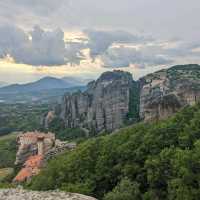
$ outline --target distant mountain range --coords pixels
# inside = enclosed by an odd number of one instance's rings
[[[86,89],[86,83],[91,80],[72,78],[74,77],[65,77],[60,79],[58,78],[50,77],[46,77],[37,81],[25,84],[14,84],[5,86],[6,83],[0,82],[0,103],[31,103],[36,102],[45,103],[56,102],[60,100],[65,93],[70,92],[75,92],[79,90],[81,90],[82,91]]]
[[[52,77],[46,77],[37,81],[25,84],[14,84],[3,87],[0,88],[0,94],[5,94],[24,93],[37,92],[39,91],[55,89],[63,89],[75,87],[82,86],[86,85],[86,80],[81,79],[79,80],[75,78],[69,77],[65,77],[61,79]],[[1,83],[0,81],[0,85],[1,87]],[[2,84],[3,86],[3,83]]]
[[[94,80],[90,79],[80,78],[68,77],[64,77],[60,80],[63,80],[69,84],[70,86],[70,83],[73,87],[76,86],[81,86],[86,85],[90,82]]]
[[[8,83],[1,81],[0,82],[0,88],[5,86],[9,84]]]

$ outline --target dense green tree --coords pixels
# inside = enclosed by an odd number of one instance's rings
[[[150,200],[200,200],[200,103],[195,106],[191,107],[187,107],[170,119],[164,120],[157,123],[142,123],[123,129],[116,133],[87,140],[86,142],[82,143],[73,151],[58,157],[50,162],[46,168],[36,177],[32,181],[27,187],[38,190],[61,189],[66,191],[79,192],[85,194],[94,196],[100,199],[110,200],[114,199],[119,200],[139,199]]]
[[[109,193],[105,195],[104,200],[141,200],[141,196],[138,183],[132,182],[129,179],[125,178],[123,179],[122,179],[118,185],[114,188],[112,192],[109,192]]]
[[[0,137],[0,168],[2,168],[13,167],[14,165],[17,148],[16,145],[16,134],[11,134],[7,136],[4,136]]]

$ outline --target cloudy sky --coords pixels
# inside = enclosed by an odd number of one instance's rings
[[[119,69],[130,71],[136,79],[150,72],[177,64],[196,63],[200,63],[200,23],[197,22],[200,18],[200,0],[111,0],[0,0],[0,81],[12,83],[17,82],[27,82],[35,80],[48,75],[58,77],[69,76],[95,78],[101,73],[108,70]]]

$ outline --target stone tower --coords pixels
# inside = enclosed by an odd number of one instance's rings
[[[46,139],[42,136],[39,136],[38,139],[37,143],[38,153],[39,156],[43,156],[45,152],[44,151],[44,139]]]

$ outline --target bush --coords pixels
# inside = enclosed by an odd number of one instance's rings
[[[105,195],[104,200],[140,200],[141,198],[139,187],[140,186],[136,183],[130,181],[129,179],[125,178],[123,179],[122,179],[120,183],[113,189],[113,191]]]

